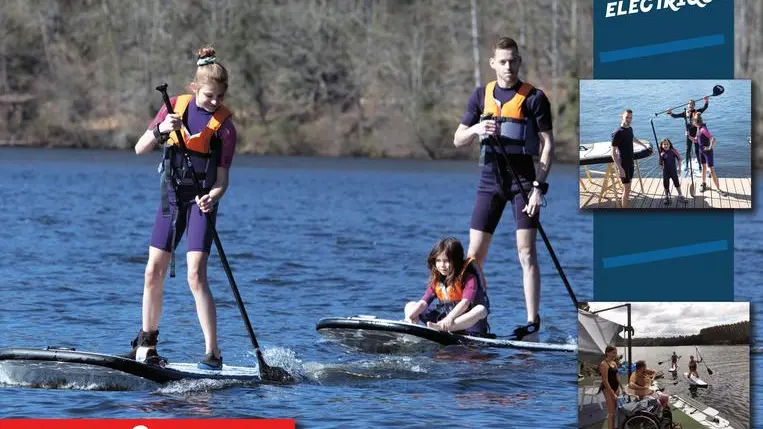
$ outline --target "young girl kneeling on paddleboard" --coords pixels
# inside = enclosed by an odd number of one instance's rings
[[[484,277],[478,264],[474,259],[464,260],[464,252],[462,244],[456,238],[446,238],[439,241],[430,252],[426,262],[431,274],[427,288],[421,300],[407,303],[404,310],[405,321],[411,323],[421,322],[434,329],[453,332],[464,331],[471,335],[489,334],[487,319],[489,312],[489,304]],[[438,298],[438,304],[430,309],[430,305]]]
[[[198,51],[195,78],[189,86],[190,93],[170,99],[174,113],[169,115],[166,105],[161,108],[148,129],[134,146],[137,154],[151,153],[158,143],[164,147],[162,163],[161,200],[155,215],[144,279],[142,321],[142,328],[131,344],[133,348],[128,357],[148,362],[161,363],[166,361],[156,351],[159,321],[162,310],[164,279],[170,265],[170,275],[174,277],[174,251],[186,231],[188,278],[205,341],[205,357],[198,363],[201,369],[222,370],[222,359],[217,340],[216,306],[207,281],[207,268],[213,237],[207,218],[214,224],[219,202],[228,187],[229,170],[235,150],[237,135],[229,110],[221,103],[228,88],[228,71],[216,60],[214,48],[203,48]],[[185,147],[193,168],[187,166],[177,139],[177,130],[182,132]],[[202,192],[195,187],[197,180]]]
[[[663,183],[665,191],[665,203],[666,205],[670,204],[670,184],[671,178],[679,196],[679,201],[685,203],[687,202],[686,198],[682,195],[679,178],[681,169],[681,157],[678,151],[673,147],[672,143],[669,139],[665,139],[660,142],[660,147],[659,149],[661,161],[663,168]]]

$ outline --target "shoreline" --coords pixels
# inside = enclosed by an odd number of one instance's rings
[[[241,149],[237,148],[236,155],[243,155],[277,157],[325,158],[344,159],[342,158],[365,159],[404,160],[423,161],[472,161],[476,162],[479,158],[470,156],[471,151],[465,156],[445,156],[438,158],[433,158],[425,156],[397,156],[388,154],[377,156],[366,156],[349,154],[320,153],[306,154],[293,153],[288,154],[265,151],[256,151],[243,146]],[[31,142],[27,141],[0,140],[0,149],[6,148],[25,149],[67,149],[112,151],[116,152],[123,151],[133,151],[132,146],[108,145],[104,144],[92,145],[85,143],[61,143],[53,144],[48,142],[38,141]],[[553,163],[577,165],[579,159],[575,156],[571,156],[557,146],[557,151],[553,157]],[[156,148],[155,153],[160,151]]]

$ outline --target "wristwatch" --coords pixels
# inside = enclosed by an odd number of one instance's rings
[[[159,125],[157,124],[153,129],[153,134],[156,139],[159,143],[164,143],[169,137],[169,133],[161,133],[159,129]]]
[[[547,192],[549,187],[549,183],[541,183],[536,180],[537,181],[533,181],[532,186],[535,188],[539,189],[544,196]]]

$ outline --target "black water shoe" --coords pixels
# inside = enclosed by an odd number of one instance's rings
[[[145,332],[147,331],[140,330],[135,339],[131,341],[132,351],[122,356],[129,359],[136,360],[150,364],[164,367],[169,362],[166,358],[159,356],[156,350],[156,346],[158,342],[158,337],[159,331]]]
[[[223,363],[222,362],[222,356],[217,357],[212,353],[207,353],[202,361],[198,362],[198,368],[205,370],[218,370],[216,371],[222,370]]]
[[[541,325],[541,320],[539,315],[536,315],[535,321],[519,327],[515,328],[510,338],[511,339],[517,341],[523,340],[524,339],[529,340],[532,338],[525,338],[532,335],[536,339]]]

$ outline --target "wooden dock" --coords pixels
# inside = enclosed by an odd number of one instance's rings
[[[629,209],[693,210],[700,209],[752,209],[752,193],[751,178],[719,178],[720,190],[727,192],[723,196],[710,178],[706,183],[712,188],[701,193],[701,179],[694,176],[695,196],[691,197],[689,190],[692,180],[687,177],[680,177],[681,187],[683,194],[687,199],[687,203],[678,202],[676,191],[671,184],[671,198],[669,206],[665,204],[663,182],[662,178],[645,178],[634,177],[631,186]],[[603,178],[593,178],[581,177],[579,183],[581,209],[622,209],[620,200],[622,189],[619,179],[610,180]]]

